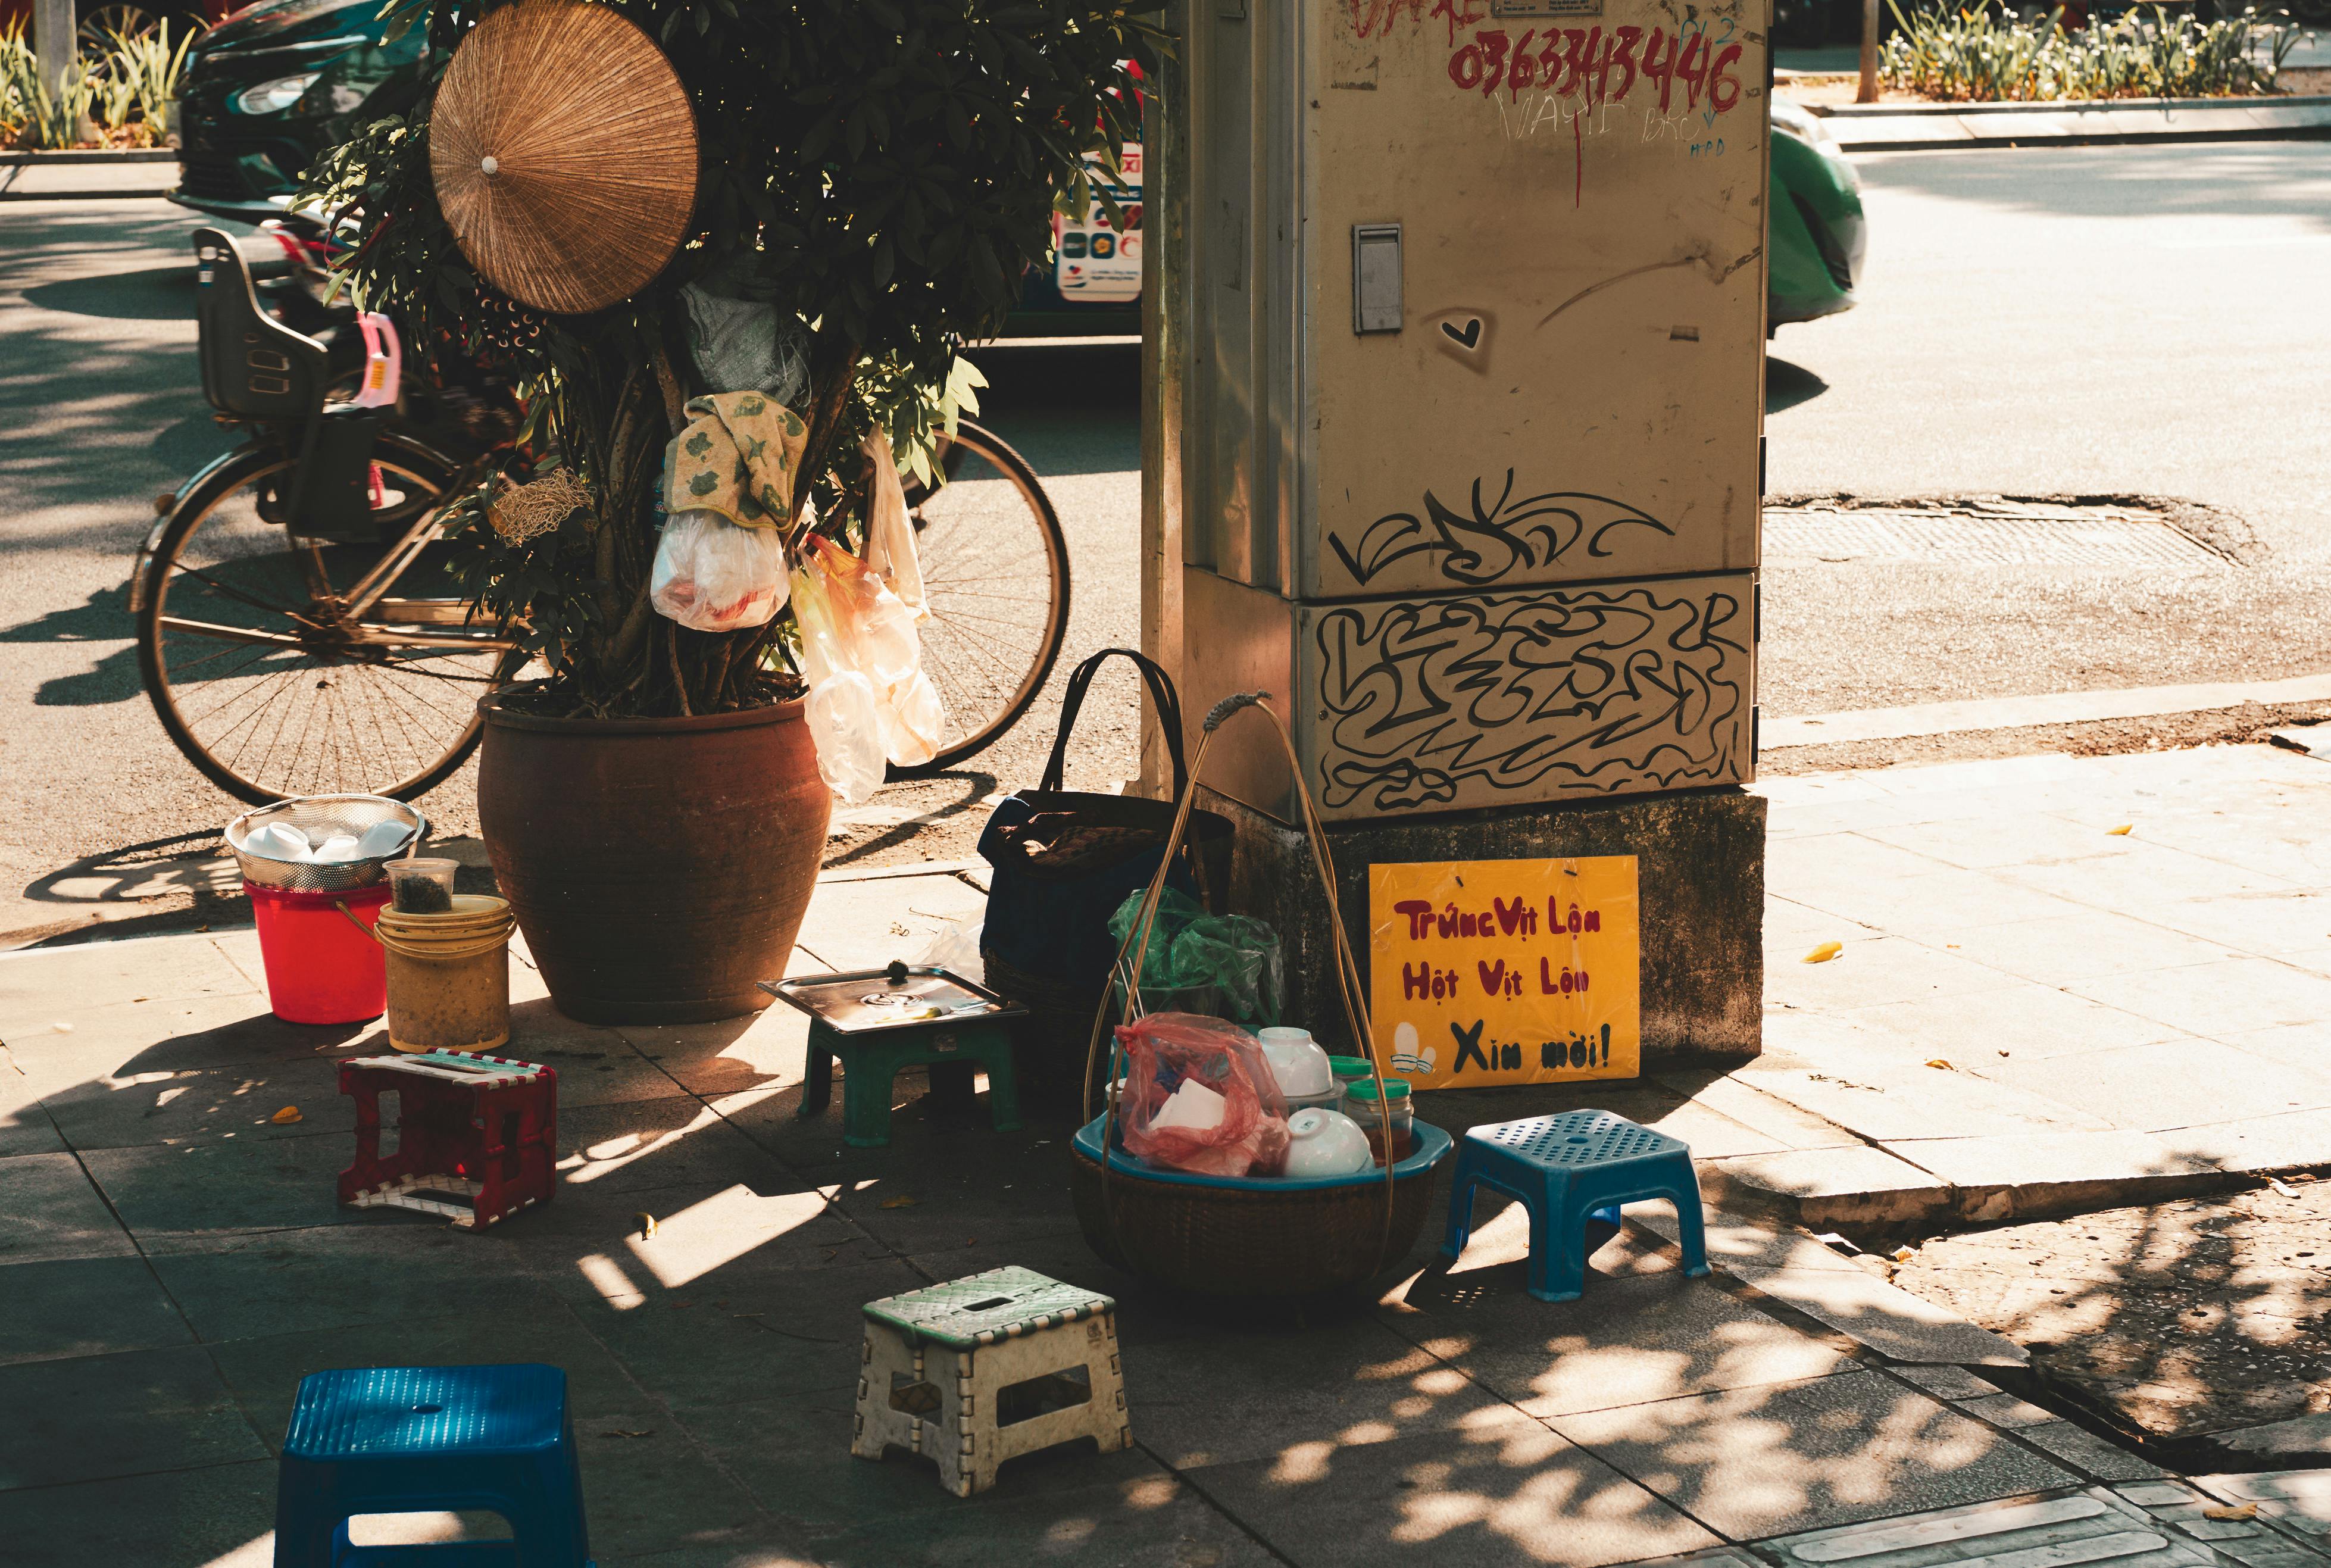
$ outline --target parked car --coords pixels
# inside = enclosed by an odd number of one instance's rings
[[[384,43],[378,0],[262,0],[198,38],[190,53],[180,90],[181,184],[172,200],[209,214],[253,223],[281,214],[309,159],[351,131],[360,113],[393,113],[417,90],[424,40],[417,26],[393,43]],[[1818,119],[1778,97],[1773,104],[1769,323],[1801,322],[1852,308],[1865,247],[1858,176]],[[1127,146],[1121,159],[1124,180],[1111,190],[1122,215],[1121,229],[1096,209],[1084,223],[1056,219],[1052,263],[1029,269],[1005,337],[1136,335],[1139,332],[1142,221],[1140,148]]]
[[[378,0],[263,0],[198,37],[189,52],[179,90],[180,186],[171,199],[208,214],[254,223],[281,214],[311,157],[351,133],[359,111],[389,112],[416,87],[425,30],[414,26],[395,43],[384,43]]]

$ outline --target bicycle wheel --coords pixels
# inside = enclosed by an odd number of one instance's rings
[[[144,685],[166,731],[194,765],[231,794],[257,804],[293,795],[360,792],[410,798],[435,786],[463,763],[481,733],[477,698],[514,673],[521,657],[490,632],[463,625],[466,609],[447,567],[448,546],[432,541],[397,570],[362,614],[348,613],[347,596],[437,504],[456,475],[424,447],[388,434],[375,448],[384,501],[376,513],[385,544],[338,544],[299,538],[259,515],[261,496],[295,465],[278,447],[252,445],[181,495],[147,565],[137,629]]]
[[[911,485],[908,493],[929,618],[921,624],[923,662],[938,689],[947,712],[940,749],[930,764],[890,769],[891,778],[925,776],[951,767],[991,746],[1027,711],[1053,669],[1065,637],[1071,598],[1067,549],[1058,518],[1032,469],[1007,443],[977,424],[964,421],[940,456],[945,482],[934,488]]]

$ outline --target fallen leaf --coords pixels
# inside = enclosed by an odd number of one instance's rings
[[[1893,1260],[1898,1263],[1906,1263],[1911,1261],[1916,1256],[1914,1250],[1907,1245],[1898,1249],[1892,1255]]]
[[[300,1122],[303,1118],[302,1114],[296,1106],[287,1105],[274,1113],[270,1119],[273,1124],[287,1125]]]
[[[2300,1196],[2296,1188],[2278,1178],[2269,1178],[2269,1185],[2279,1195],[2293,1198]]]
[[[653,1215],[643,1211],[634,1215],[639,1222],[642,1240],[654,1238],[658,1222]]]
[[[1822,943],[1804,956],[1803,963],[1814,964],[1828,962],[1841,955],[1842,951],[1842,943],[1834,940]]]
[[[2214,1521],[2235,1521],[2253,1519],[2258,1516],[2258,1506],[2254,1501],[2237,1505],[2212,1506],[2203,1508],[2203,1518]]]
[[[2123,823],[2106,830],[2109,836],[2127,836],[2132,831],[2134,823]]]
[[[2010,1051],[2004,1048],[2000,1048],[1996,1053],[2001,1057],[2005,1058],[2010,1056]]]
[[[1927,1060],[1924,1065],[1929,1068],[1946,1070],[1954,1070],[1953,1064],[1945,1059],[1936,1058]]]
[[[914,1197],[906,1195],[898,1195],[881,1201],[879,1207],[885,1210],[897,1209],[917,1205],[920,1200]]]

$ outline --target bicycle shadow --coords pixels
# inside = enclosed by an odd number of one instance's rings
[[[100,851],[73,861],[31,882],[19,895],[28,902],[75,907],[145,903],[174,894],[192,893],[199,902],[240,897],[242,875],[234,860],[218,852],[223,841],[221,832],[214,828],[179,833]]]
[[[133,638],[135,631],[128,612],[127,585],[93,591],[81,604],[56,610],[0,631],[0,643],[61,643],[90,642],[123,643],[88,668],[44,680],[34,689],[33,705],[75,707],[103,705],[128,700],[141,694],[142,683]]]

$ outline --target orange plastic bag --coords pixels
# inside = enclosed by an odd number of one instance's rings
[[[1232,1177],[1276,1174],[1282,1168],[1289,1140],[1285,1103],[1255,1036],[1226,1021],[1194,1013],[1151,1013],[1114,1031],[1129,1069],[1119,1114],[1127,1151],[1156,1165],[1193,1174]]]

